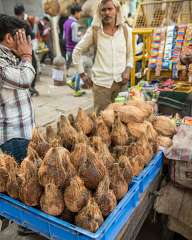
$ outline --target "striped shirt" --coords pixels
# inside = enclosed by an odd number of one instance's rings
[[[31,101],[29,90],[28,90],[35,75],[35,71],[31,63],[27,61],[20,61],[9,49],[4,46],[0,44],[0,145],[13,138],[22,138],[30,140],[32,135],[32,130],[34,126],[34,113]]]

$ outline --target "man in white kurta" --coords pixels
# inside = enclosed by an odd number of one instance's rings
[[[85,73],[81,59],[82,54],[92,46],[96,48],[95,58],[92,70],[93,93],[94,103],[94,107],[97,114],[111,103],[122,89],[126,86],[129,79],[130,70],[133,66],[132,39],[132,33],[130,28],[126,25],[124,25],[119,2],[116,0],[101,0],[98,6],[97,12],[92,25],[87,31],[82,39],[76,46],[73,53],[73,61],[82,79],[86,82],[89,80]],[[95,33],[97,41],[95,41]]]

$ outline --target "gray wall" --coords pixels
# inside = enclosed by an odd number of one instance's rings
[[[39,16],[39,17],[43,15],[42,6],[42,0],[0,0],[0,13],[4,13],[7,14],[12,15],[14,14],[13,10],[16,3],[23,3],[25,7],[26,11],[26,13],[30,15]]]

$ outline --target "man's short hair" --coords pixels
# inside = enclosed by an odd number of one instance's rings
[[[74,4],[73,6],[72,4],[71,11],[72,16],[73,15],[77,12],[81,12],[82,10],[80,5],[78,4]]]
[[[14,8],[14,13],[17,17],[18,16],[22,15],[25,11],[24,5],[22,4],[16,4]]]
[[[26,33],[26,35],[29,35],[29,31],[30,31],[28,26],[26,22],[19,20],[15,17],[6,15],[4,14],[0,14],[0,42],[3,41],[6,34],[9,33],[13,36],[15,35],[17,30],[20,29],[25,29]]]

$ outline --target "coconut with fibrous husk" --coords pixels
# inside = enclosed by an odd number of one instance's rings
[[[64,210],[64,202],[63,195],[61,191],[56,185],[52,183],[49,183],[45,185],[45,187],[44,192],[41,197],[40,202],[41,209],[46,213],[54,216],[58,216],[61,215]]]
[[[57,138],[56,132],[52,126],[50,125],[49,124],[46,128],[46,138],[47,142],[51,144],[54,139]]]
[[[99,183],[103,178],[105,175],[107,170],[103,163],[98,157],[98,156],[93,150],[90,146],[87,146],[87,157],[79,168],[79,173],[80,177],[84,180],[85,186],[90,189],[96,189]]]
[[[133,122],[129,122],[127,125],[128,130],[130,134],[134,137],[138,138],[139,139],[142,135],[146,135],[147,133],[148,127],[146,123],[145,122],[141,123]]]
[[[146,101],[138,100],[129,100],[127,103],[128,106],[134,106],[141,110],[143,113],[145,118],[146,118],[150,117],[154,110],[154,108],[152,104]]]
[[[39,156],[43,159],[46,153],[47,153],[51,146],[45,139],[43,136],[43,135],[38,128],[37,128],[33,129],[33,131],[32,138],[29,144],[29,147],[32,147],[37,152]]]
[[[124,155],[121,155],[118,160],[119,166],[122,170],[123,175],[125,180],[128,184],[131,182],[133,175],[133,170],[130,162],[128,157]]]
[[[153,125],[153,126],[158,133],[159,134],[163,136],[172,137],[173,137],[173,136],[176,132],[176,127],[172,121],[171,120],[171,119],[165,116],[158,116],[154,118],[152,123]]]
[[[101,112],[101,116],[103,119],[105,123],[108,127],[112,127],[112,124],[113,126],[115,116],[114,111],[113,109],[105,109],[105,110]]]
[[[110,176],[110,186],[112,190],[113,190],[115,195],[118,201],[124,197],[128,190],[128,185],[121,171],[121,169],[118,163],[114,163],[113,167],[112,168],[109,172]]]
[[[1,154],[0,157],[0,192],[6,192],[11,195],[10,196],[14,198],[18,198],[18,190],[19,186],[18,185],[17,176],[18,166],[14,158],[9,155],[5,154]]]
[[[67,174],[64,165],[65,158],[69,159],[69,151],[62,147],[58,147],[58,142],[54,142],[53,145],[53,146],[47,153],[45,157],[42,162],[38,172],[39,180],[40,184],[44,186],[49,183],[53,183],[57,186],[64,186],[66,180]]]
[[[92,138],[92,146],[94,150],[98,155],[99,159],[102,160],[106,168],[110,168],[113,164],[115,160],[114,159],[109,150],[107,146],[102,140],[101,138],[96,136]]]
[[[171,138],[159,135],[157,138],[157,142],[158,146],[164,147],[167,148],[171,146],[172,144],[172,139]]]
[[[67,117],[70,123],[74,128],[75,126],[75,119],[73,115],[74,114],[69,114],[68,117]]]
[[[157,141],[157,137],[158,135],[156,131],[151,123],[152,122],[146,121],[145,122],[147,126],[147,134],[146,135],[149,141],[152,142],[156,142]]]
[[[128,134],[126,126],[121,122],[119,115],[116,111],[115,113],[115,118],[114,123],[112,127],[111,136],[112,144],[115,145],[126,145],[128,141]]]
[[[78,142],[78,134],[75,128],[73,128],[69,121],[65,116],[61,115],[58,124],[57,122],[58,130],[58,135],[60,138],[63,146],[69,150],[73,149],[75,144]]]
[[[80,143],[76,144],[74,149],[73,152],[71,152],[70,158],[73,165],[74,165],[77,171],[79,168],[87,158],[87,145],[83,143]]]
[[[42,193],[42,188],[39,183],[38,178],[38,170],[39,164],[38,166],[38,161],[35,161],[35,159],[30,159],[31,155],[30,157],[26,157],[22,162],[19,169],[18,174],[20,181],[20,187],[19,196],[21,200],[22,201],[27,205],[31,206],[35,206],[39,205],[40,198]]]
[[[83,181],[82,181],[80,177],[76,176],[75,177],[71,179],[70,184],[65,190],[64,195],[65,206],[72,212],[78,212],[86,205],[89,198],[89,192],[86,188]]]
[[[76,118],[76,122],[77,126],[81,128],[84,134],[86,135],[90,134],[93,128],[93,123],[91,119],[88,115],[83,109],[79,108],[79,110]]]
[[[130,122],[136,122],[140,123],[144,122],[145,118],[145,116],[143,112],[138,108],[134,106],[123,105],[122,107],[121,105],[121,109],[120,107],[117,112],[118,112],[121,121],[126,124]]]
[[[116,197],[113,191],[113,190],[110,189],[110,180],[108,176],[106,175],[102,181],[99,184],[96,192],[95,199],[98,205],[99,206],[103,216],[105,217],[109,215],[113,210],[116,207],[117,203]]]
[[[96,134],[94,135],[101,137],[102,141],[109,146],[111,143],[111,138],[108,127],[106,125],[101,116],[97,118],[96,123]]]
[[[92,232],[96,232],[99,227],[100,227],[104,220],[100,209],[96,202],[95,202],[94,198],[90,198],[86,206],[76,215],[75,219],[75,223],[79,226],[87,230]]]

